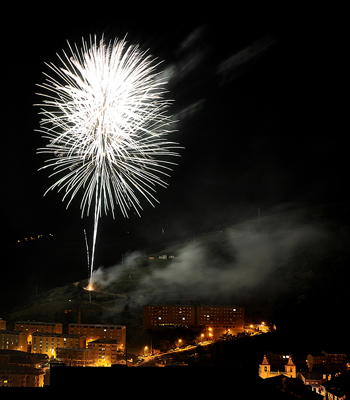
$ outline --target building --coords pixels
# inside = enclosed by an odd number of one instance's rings
[[[0,349],[5,350],[12,350],[27,351],[27,335],[23,332],[19,331],[1,330],[0,331]]]
[[[324,400],[344,400],[350,398],[350,371],[348,371],[337,375],[337,376],[326,382],[321,386],[324,392]]]
[[[337,372],[341,372],[346,370],[347,368],[347,355],[343,353],[329,353],[325,351],[321,352],[325,355],[326,359],[326,365],[328,372],[333,372],[331,371]]]
[[[28,344],[31,344],[32,340],[32,335],[34,332],[41,333],[47,333],[62,334],[63,330],[63,323],[47,322],[25,321],[20,321],[15,323],[15,330],[21,331],[26,333],[27,339]]]
[[[338,372],[345,371],[347,368],[347,355],[343,353],[330,353],[323,351],[320,353],[311,353],[307,355],[307,360],[306,360],[309,371],[322,371],[323,373],[333,375]]]
[[[291,356],[275,355],[272,354],[271,357],[274,362],[272,364],[265,354],[261,364],[259,364],[259,376],[264,379],[269,378],[275,377],[281,375],[286,376],[290,378],[296,378],[297,374],[296,370],[296,366],[293,361]]]
[[[77,335],[73,335],[69,334],[67,335],[63,334],[47,333],[36,332],[32,334],[32,353],[36,353],[45,354],[52,358],[56,357],[57,348],[82,348],[86,347],[86,341],[84,337]]]
[[[0,319],[0,330],[6,330],[6,320],[5,320],[1,318]]]
[[[302,380],[304,384],[310,386],[311,390],[321,395],[326,399],[331,398],[329,399],[336,400],[332,393],[327,396],[326,386],[328,386],[327,382],[337,377],[347,370],[347,358],[346,354],[340,353],[328,353],[324,351],[319,353],[311,353],[307,355],[306,363],[307,363],[308,370],[303,372],[298,372],[298,377]]]
[[[8,350],[0,350],[0,387],[42,387],[44,384],[46,375],[49,369],[48,364],[48,358],[46,355],[32,354],[20,351]]]
[[[196,311],[194,306],[186,305],[150,305],[144,307],[144,324],[146,329],[151,329],[157,327],[170,326],[191,327],[197,325],[196,316]]]
[[[97,362],[96,354],[95,349],[87,348],[57,348],[56,353],[56,357],[58,361],[63,362],[66,366],[77,367],[95,366]]]
[[[206,328],[210,327],[212,328],[213,338],[217,338],[226,333],[235,334],[242,332],[244,332],[244,309],[241,307],[231,305],[227,306],[202,305],[196,306],[197,322],[198,326]]]
[[[122,325],[91,324],[79,324],[71,323],[68,327],[68,333],[76,335],[85,336],[87,343],[100,339],[110,339],[117,340],[119,346],[122,346],[125,350],[126,342],[126,326]]]
[[[93,357],[96,361],[96,365],[101,366],[111,366],[112,364],[116,364],[119,359],[123,356],[124,352],[124,347],[119,344],[117,340],[111,339],[99,339],[88,343],[88,349],[93,350]]]
[[[213,337],[222,335],[224,333],[231,333],[233,334],[244,331],[244,308],[230,305],[148,305],[144,307],[144,325],[146,329],[153,329],[168,326],[173,326],[195,328],[200,328],[204,329],[211,328]]]
[[[45,372],[36,368],[19,366],[11,365],[13,366],[0,366],[0,387],[44,387],[44,380]]]
[[[11,350],[0,350],[0,364],[16,365],[32,367],[39,368],[48,368],[48,363],[49,359],[46,354],[35,354],[21,351]]]
[[[318,371],[311,371],[313,372],[308,371],[298,372],[298,377],[302,380],[305,385],[309,385],[311,386],[315,385],[319,385],[323,383],[326,380],[325,375]]]
[[[325,395],[324,389],[322,385],[326,380],[326,376],[320,372],[318,371],[304,371],[298,373],[298,378],[301,379],[304,384],[310,386],[311,390],[323,396]]]
[[[263,379],[259,386],[259,391],[254,398],[273,399],[291,399],[314,400],[324,400],[322,396],[312,391],[303,384],[301,380],[297,379],[290,378],[282,374],[275,376],[268,379]]]

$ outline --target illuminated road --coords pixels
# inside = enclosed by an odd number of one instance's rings
[[[157,367],[164,367],[166,363],[167,358],[170,358],[171,355],[186,352],[192,352],[196,350],[198,346],[207,346],[211,344],[215,343],[215,340],[208,341],[204,341],[195,345],[189,345],[176,348],[163,353],[159,353],[154,355],[144,356],[142,357],[143,359],[134,364],[129,366],[140,367],[144,367],[148,366]],[[258,332],[250,332],[249,335],[251,336],[260,335],[264,333],[260,331]],[[164,364],[161,364],[163,360]]]
[[[153,355],[145,356],[143,360],[143,361],[137,363],[137,364],[133,365],[134,367],[149,366],[160,366],[158,365],[154,365],[156,364],[163,359],[166,360],[170,355],[194,350],[199,346],[205,346],[209,345],[213,343],[213,341],[206,341],[208,342],[204,342],[197,344],[199,345],[190,345],[170,350],[170,351]]]

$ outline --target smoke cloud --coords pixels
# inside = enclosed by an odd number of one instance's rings
[[[247,293],[257,290],[266,289],[267,294],[271,289],[280,290],[284,284],[282,276],[288,277],[291,271],[299,266],[296,256],[305,251],[318,251],[326,243],[327,233],[325,229],[303,221],[299,214],[277,213],[268,216],[252,219],[197,238],[181,245],[174,246],[155,255],[155,259],[150,262],[148,254],[138,252],[128,255],[122,264],[104,269],[100,268],[94,273],[93,280],[101,288],[108,288],[112,291],[119,279],[127,273],[137,278],[134,282],[134,287],[128,293],[129,305],[141,306],[147,304],[159,302],[211,302],[222,303],[245,297]],[[276,284],[276,272],[278,272],[280,279]]]
[[[92,282],[102,288],[105,288],[117,281],[123,274],[136,264],[137,260],[142,256],[142,252],[132,252],[125,257],[125,260],[123,259],[122,263],[113,266],[106,269],[102,267],[98,268],[97,270],[93,272]]]

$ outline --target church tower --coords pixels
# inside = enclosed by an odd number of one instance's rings
[[[271,367],[271,366],[267,359],[266,354],[264,354],[263,360],[261,364],[259,364],[259,376],[264,379],[270,377]]]
[[[296,366],[292,360],[292,359],[290,356],[287,363],[285,366],[285,371],[284,375],[285,375],[291,378],[296,378]]]

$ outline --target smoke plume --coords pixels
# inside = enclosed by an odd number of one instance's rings
[[[267,216],[251,219],[224,229],[201,236],[183,244],[174,246],[155,255],[151,262],[148,254],[137,252],[126,256],[122,264],[105,269],[101,268],[94,273],[93,279],[98,287],[111,289],[126,273],[135,278],[133,287],[128,293],[129,305],[141,306],[153,302],[219,302],[223,303],[246,297],[248,293],[263,289],[268,293],[273,290],[281,290],[288,284],[283,280],[299,267],[298,257],[306,252],[313,254],[323,248],[328,233],[321,227],[305,222],[298,213],[273,213]]]

